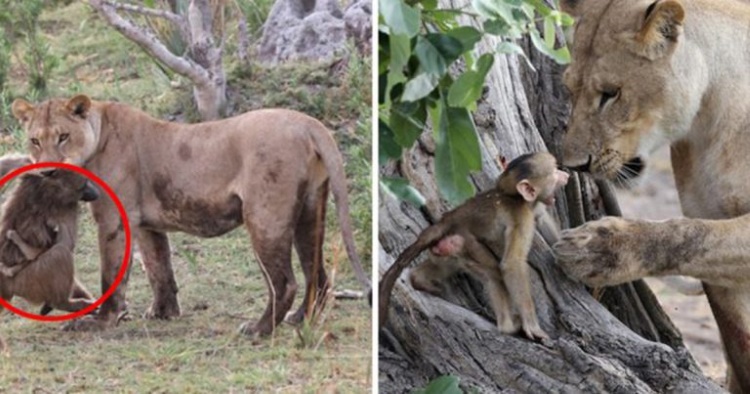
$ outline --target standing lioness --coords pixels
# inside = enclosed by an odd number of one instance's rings
[[[346,184],[341,156],[328,130],[319,121],[298,112],[280,109],[258,110],[224,120],[195,124],[180,124],[161,121],[125,104],[93,101],[83,94],[68,100],[51,100],[35,105],[17,99],[12,106],[13,113],[22,124],[29,138],[29,150],[34,162],[60,161],[82,166],[94,172],[112,187],[125,207],[154,295],[154,300],[146,315],[151,318],[168,319],[180,315],[176,284],[171,264],[167,231],[181,231],[204,237],[219,236],[243,224],[249,233],[260,263],[266,274],[271,295],[265,313],[256,324],[243,323],[241,331],[246,334],[269,334],[291,307],[297,288],[291,265],[292,245],[299,255],[307,283],[305,301],[292,319],[300,320],[315,291],[328,286],[322,258],[325,210],[329,185],[335,198],[338,217],[347,251],[359,280],[367,287],[369,282],[362,269],[355,249],[349,217]],[[102,273],[102,292],[106,291],[117,275],[124,251],[124,232],[117,209],[109,199],[101,199],[91,204],[98,227]],[[79,320],[73,328],[105,327],[125,308],[125,284],[121,284],[113,296],[102,306],[98,319]]]

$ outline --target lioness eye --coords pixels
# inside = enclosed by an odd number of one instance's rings
[[[61,134],[59,137],[59,143],[61,143],[65,141],[69,138],[69,134],[65,133],[66,134]]]
[[[620,89],[609,89],[602,91],[599,105],[599,109],[602,109],[606,103],[615,98],[619,95],[620,91]]]
[[[36,146],[40,146],[40,144],[39,140],[35,138],[31,138],[31,143]]]

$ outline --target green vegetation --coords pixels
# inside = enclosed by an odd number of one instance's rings
[[[417,390],[414,394],[462,394],[463,392],[459,387],[460,380],[458,377],[450,375],[444,375],[433,380],[422,390]]]
[[[516,41],[528,33],[537,49],[562,64],[570,60],[567,46],[557,47],[556,32],[558,28],[572,25],[573,21],[568,15],[552,9],[541,0],[473,0],[471,9],[441,9],[437,0],[380,0],[379,69],[380,93],[379,127],[380,157],[381,164],[390,159],[399,159],[403,149],[411,147],[430,120],[435,142],[435,170],[436,182],[442,194],[450,203],[457,205],[474,194],[475,190],[468,178],[469,172],[481,170],[481,158],[476,131],[471,114],[481,96],[485,79],[497,54],[524,54]],[[406,201],[421,205],[423,201],[421,196],[402,179],[381,179],[381,187]],[[475,45],[488,36],[494,36],[497,43],[494,51],[478,54]]]
[[[2,335],[8,342],[11,359],[0,358],[0,392],[269,392],[365,392],[372,386],[370,307],[365,300],[347,301],[331,300],[318,319],[299,329],[283,324],[272,338],[252,341],[236,333],[241,322],[260,317],[267,300],[267,290],[245,230],[238,229],[222,237],[206,240],[182,234],[171,234],[172,261],[180,290],[179,297],[184,316],[169,322],[144,320],[140,317],[153,298],[137,253],[128,286],[128,303],[133,319],[103,333],[60,333],[58,324],[35,323],[7,313],[0,316]],[[134,45],[110,28],[80,1],[43,10],[39,19],[40,33],[49,44],[50,53],[61,61],[47,79],[48,94],[32,93],[27,86],[28,72],[19,56],[10,56],[9,82],[0,96],[0,124],[5,131],[0,142],[0,153],[25,150],[24,136],[10,114],[10,104],[16,96],[38,101],[51,96],[65,97],[81,92],[101,100],[114,99],[131,104],[161,118],[194,119],[189,82],[177,76],[167,74]],[[239,65],[230,52],[225,60],[231,114],[268,106],[280,106],[300,110],[320,119],[333,131],[345,158],[357,247],[369,273],[371,265],[371,101],[369,60],[354,55],[341,61],[345,67],[333,67],[329,64],[295,64],[266,69],[255,65]],[[345,254],[334,212],[330,205],[326,237],[326,266],[334,281],[334,289],[359,289]],[[86,209],[75,259],[78,275],[91,292],[99,293],[99,256],[94,225]],[[295,309],[302,300],[303,276],[295,260],[296,276],[301,289]],[[19,300],[13,303],[35,311]]]

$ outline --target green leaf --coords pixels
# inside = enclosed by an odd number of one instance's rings
[[[154,8],[154,0],[144,0],[144,5],[148,8]]]
[[[522,8],[514,9],[511,12],[513,20],[516,24],[525,24],[534,20],[533,8],[530,12],[526,12],[526,10]]]
[[[488,19],[496,19],[500,18],[509,23],[514,20],[513,18],[512,11],[513,7],[499,0],[472,0],[472,7],[481,15]]]
[[[490,54],[483,54],[477,62],[475,70],[468,70],[461,75],[450,87],[447,98],[448,105],[452,107],[468,107],[474,104],[481,96],[484,85],[485,78],[493,63],[494,57]]]
[[[553,17],[544,17],[544,35],[545,45],[549,48],[554,48],[555,42],[555,25]]]
[[[462,43],[457,39],[445,34],[432,33],[418,37],[414,52],[419,60],[422,70],[427,73],[441,76],[445,74],[449,65],[455,61],[463,51]]]
[[[490,19],[492,20],[487,20],[483,22],[483,28],[486,33],[496,35],[505,36],[509,33],[512,28],[510,24],[501,19]]]
[[[440,77],[436,75],[432,74],[421,73],[414,78],[408,81],[405,86],[404,91],[401,97],[401,100],[406,102],[419,100],[425,97],[431,93],[439,83]]]
[[[536,11],[540,14],[545,17],[556,11],[554,11],[542,0],[526,0],[529,4],[533,6]]]
[[[386,123],[379,119],[379,141],[379,160],[381,164],[386,162],[388,159],[392,158],[396,159],[400,157],[402,149],[395,140],[394,133]]]
[[[462,47],[462,52],[471,51],[476,43],[481,40],[482,36],[481,32],[474,28],[469,26],[462,26],[451,30],[445,33],[450,36],[457,39],[460,43]]]
[[[380,177],[380,186],[387,192],[400,200],[405,201],[419,207],[423,206],[425,204],[426,200],[419,191],[409,184],[407,180],[399,178]]]
[[[420,12],[403,2],[403,0],[380,0],[379,6],[380,13],[383,17],[386,23],[390,28],[391,34],[403,34],[412,37],[418,33],[420,21]]]
[[[538,31],[534,30],[529,32],[532,40],[532,42],[536,49],[548,56],[560,64],[566,64],[570,62],[570,54],[566,45],[558,49],[554,49],[554,47],[547,46],[546,42],[542,39]]]
[[[435,379],[429,383],[427,387],[423,390],[418,390],[417,393],[420,394],[463,394],[463,391],[459,387],[459,378],[451,375],[446,375]]]
[[[390,103],[391,90],[398,84],[407,80],[404,74],[404,70],[411,55],[411,41],[408,36],[400,34],[387,36],[388,57],[389,61],[387,68],[387,84],[383,92],[383,97],[386,101],[386,103]]]
[[[552,11],[555,13],[559,14],[560,21],[560,25],[564,27],[568,27],[572,26],[575,22],[575,19],[568,14],[563,12],[557,11]]]
[[[456,25],[456,17],[461,14],[459,10],[447,9],[436,9],[438,10],[424,12],[428,14],[439,28],[445,31]]]
[[[533,65],[522,48],[517,44],[513,42],[505,41],[497,45],[497,51],[502,54],[514,54],[521,55],[525,61],[527,65],[532,71],[535,70]]]
[[[408,36],[400,34],[397,34],[389,36],[390,60],[390,67],[395,68],[401,71],[406,65],[411,55],[411,46],[410,39]]]
[[[424,10],[432,10],[436,9],[438,5],[438,1],[436,0],[422,0],[418,1],[422,4]]]
[[[442,100],[430,109],[430,115],[433,120],[436,147],[435,158],[435,170],[436,182],[443,196],[454,206],[458,205],[475,194],[474,185],[468,180],[469,172],[481,170],[481,159],[478,138],[471,115],[467,109],[446,107]]]
[[[424,129],[426,117],[426,108],[422,101],[404,102],[394,104],[391,109],[390,125],[395,136],[395,140],[401,147],[408,148],[412,146]]]

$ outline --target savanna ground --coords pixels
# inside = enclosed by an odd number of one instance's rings
[[[241,322],[259,318],[266,304],[268,292],[245,231],[238,229],[220,238],[202,239],[182,234],[171,234],[172,257],[183,315],[174,321],[153,321],[140,318],[153,298],[136,252],[126,296],[133,319],[105,332],[87,333],[60,332],[60,323],[37,323],[6,313],[0,316],[0,334],[8,341],[9,355],[0,358],[0,392],[361,392],[371,390],[371,312],[366,300],[330,300],[323,321],[301,331],[284,323],[271,338],[252,341],[236,333]],[[303,111],[321,120],[333,130],[345,157],[356,242],[367,273],[371,266],[371,142],[370,59],[353,54],[337,64],[289,64],[266,69],[256,65],[239,65],[230,47],[225,61],[231,114],[262,107],[285,107]],[[109,27],[81,1],[67,5],[46,9],[41,18],[41,29],[61,63],[49,79],[49,96],[67,97],[80,92],[101,100],[118,99],[165,119],[195,119],[191,101],[191,87],[187,81],[160,68],[138,48]],[[348,263],[331,203],[327,223],[325,261],[336,290],[360,290]],[[99,295],[99,258],[94,226],[88,210],[84,208],[76,259],[77,274],[89,290]],[[0,152],[22,151],[24,140],[19,128],[8,120],[12,98],[22,96],[35,101],[43,99],[26,90],[24,70],[16,64],[11,71],[11,80],[0,106],[5,131]],[[300,286],[304,283],[298,262],[293,263]],[[259,27],[250,25],[252,34]]]
[[[705,374],[718,383],[724,383],[726,367],[717,326],[705,296],[689,296],[681,294],[658,279],[649,278],[647,281],[656,295],[664,309],[681,332],[687,346]],[[650,167],[645,179],[632,190],[620,191],[618,195],[624,217],[630,217],[659,220],[682,216],[669,158],[669,148],[662,148],[650,163]]]

